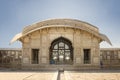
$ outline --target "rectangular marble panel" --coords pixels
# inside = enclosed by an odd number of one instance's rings
[[[47,63],[47,59],[46,58],[42,58],[41,62],[43,63]]]
[[[81,59],[80,58],[76,58],[76,63],[81,63]]]
[[[40,45],[40,40],[38,39],[32,39],[31,42],[31,47],[39,47]]]
[[[25,57],[27,58],[23,58],[23,63],[29,63],[29,58]]]
[[[47,56],[46,49],[44,48],[42,48],[42,56]]]
[[[94,64],[99,64],[99,58],[98,57],[94,57],[93,60]]]

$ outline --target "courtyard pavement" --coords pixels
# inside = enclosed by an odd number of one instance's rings
[[[0,80],[53,80],[54,77],[57,73],[57,71],[38,71],[40,72],[36,71],[19,71],[21,72],[17,71],[2,71],[4,72],[0,72]]]
[[[65,71],[60,73],[60,76],[58,80],[120,80],[120,70],[81,70],[79,71]],[[0,80],[57,80],[58,71],[17,71],[7,70],[3,71],[5,70],[0,70]]]
[[[66,73],[69,75],[70,79],[71,80],[120,80],[120,71],[115,71],[117,70],[113,71],[115,70],[106,70],[102,71],[67,71],[63,74],[67,74]]]

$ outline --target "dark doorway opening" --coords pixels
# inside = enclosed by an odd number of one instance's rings
[[[38,64],[39,62],[39,49],[32,49],[32,64]]]
[[[91,52],[90,54],[90,49],[84,49],[84,64],[90,64],[91,60],[90,59],[91,54],[90,56]]]

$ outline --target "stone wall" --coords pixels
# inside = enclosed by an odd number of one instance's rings
[[[3,68],[21,68],[21,64],[22,62],[21,63],[22,55],[22,49],[13,49],[9,48],[8,50],[8,48],[2,49],[4,48],[0,49],[0,67]],[[115,67],[115,68],[120,66],[120,48],[101,48],[100,51],[100,56],[99,57],[102,62],[103,62],[103,66],[106,67],[110,68],[111,67]],[[46,60],[46,57],[44,58],[45,57],[41,57],[41,55],[41,54],[39,55],[41,63],[40,61],[39,64],[35,65],[36,64],[31,64],[31,63],[28,58],[24,58],[24,63],[23,61],[24,66],[27,66],[27,68],[46,68],[50,68],[48,67],[47,66],[50,66],[49,65],[49,60],[48,58],[48,64],[44,63],[47,62]],[[83,63],[83,51],[82,49],[84,48],[77,48],[76,51],[73,52],[76,52],[76,55],[73,56],[75,56],[74,59],[74,63],[75,61],[74,65],[71,65],[75,67],[76,65],[78,69],[79,68],[81,67],[79,66],[84,66]],[[97,59],[94,57],[99,55],[99,54],[95,54],[90,57],[94,56],[92,60],[91,61],[93,60],[93,65]],[[65,66],[59,65],[55,65],[57,66],[51,65],[51,67],[55,68],[61,66],[59,67],[63,67]],[[23,52],[26,53],[31,49],[24,49],[27,50]],[[48,56],[50,56],[46,54],[48,53],[42,55],[42,56],[47,56],[49,58]],[[67,65],[64,67],[71,67],[70,68],[72,67],[68,65],[68,66]],[[26,57],[26,54],[24,54],[24,57]],[[95,52],[94,48],[93,51],[94,52]],[[100,63],[99,59],[97,62],[99,61]],[[88,65],[89,67],[91,66],[89,65]],[[45,64],[46,66],[47,67],[45,67]],[[29,55],[28,57],[30,57]],[[97,49],[96,50],[97,52]],[[49,50],[48,51],[49,53]]]
[[[100,57],[103,64],[103,65],[108,66],[112,66],[110,67],[115,66],[120,66],[120,48],[101,48],[100,53]]]
[[[54,27],[52,28],[47,28],[35,31],[36,32],[30,33],[30,34],[26,36],[21,39],[23,44],[22,43],[23,47],[23,55],[22,62],[23,66],[30,65],[28,66],[32,65],[31,66],[35,65],[36,67],[36,65],[41,66],[49,65],[49,49],[51,45],[51,42],[57,38],[62,37],[66,38],[72,42],[72,45],[74,49],[73,52],[74,55],[73,62],[74,63],[73,66],[99,66],[100,59],[99,58],[99,47],[100,39],[92,34],[85,31],[79,29],[75,29],[66,27]],[[39,64],[32,64],[31,61],[31,52],[32,54],[31,50],[33,49],[39,49]],[[83,54],[84,56],[83,52],[83,49],[90,49],[91,56],[90,60],[91,58],[91,63],[89,64],[84,64],[83,61],[84,63]]]
[[[1,48],[0,51],[0,67],[3,68],[21,68],[21,64],[22,54],[22,50],[20,49],[15,49],[11,48],[13,49],[9,48]]]

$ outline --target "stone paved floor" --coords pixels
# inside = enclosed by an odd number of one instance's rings
[[[0,80],[52,80],[52,79],[56,73],[57,72],[0,72]]]
[[[91,71],[85,70],[87,71],[63,71],[65,72],[61,74],[60,77],[61,77],[60,80],[120,80],[120,70],[105,70],[101,71],[97,70]],[[57,71],[19,71],[21,72],[17,71],[0,71],[0,80],[54,80],[54,77],[57,73]]]
[[[62,72],[60,76],[60,80],[65,80],[65,76],[63,72]]]
[[[107,70],[109,71],[99,71],[101,72],[97,71],[82,71],[84,72],[80,71],[67,71],[64,73],[68,73],[70,77],[71,80],[120,80],[120,71],[111,71]]]

